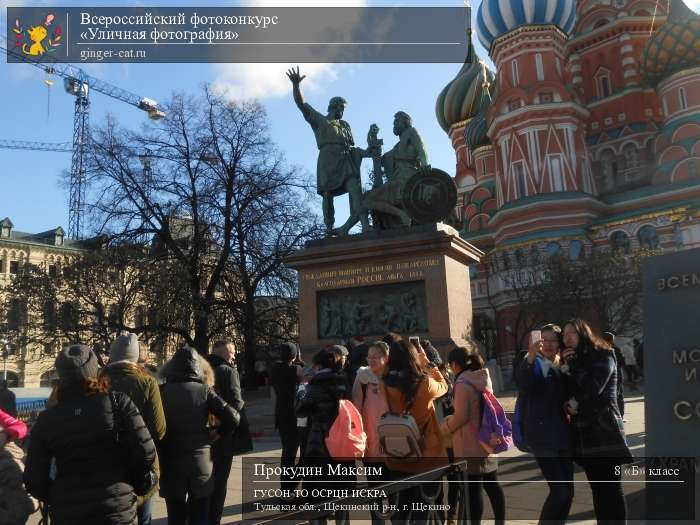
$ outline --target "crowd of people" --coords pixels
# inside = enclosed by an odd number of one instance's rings
[[[70,345],[61,351],[55,362],[58,379],[44,411],[40,413],[28,435],[26,425],[0,409],[0,525],[23,525],[32,513],[41,508],[43,522],[55,525],[79,523],[121,525],[151,524],[152,498],[157,492],[165,499],[169,525],[218,525],[221,520],[233,455],[252,449],[238,374],[234,361],[235,349],[231,342],[221,341],[215,344],[206,358],[189,346],[179,348],[154,376],[140,363],[141,349],[136,335],[127,333],[119,336],[110,346],[108,363],[101,367],[93,350],[82,344]],[[28,442],[27,456],[13,441],[26,437]]]
[[[46,407],[30,430],[26,458],[14,441],[26,437],[28,428],[10,413],[13,408],[6,398],[0,413],[0,525],[22,523],[39,507],[52,524],[85,523],[150,524],[155,492],[165,499],[169,524],[220,524],[233,455],[252,450],[232,342],[216,342],[207,357],[184,345],[154,375],[140,365],[140,346],[135,334],[123,334],[111,344],[108,363],[101,367],[93,350],[79,343],[65,348],[55,360],[58,380]],[[368,343],[357,338],[349,348],[333,344],[317,352],[307,367],[294,343],[281,344],[268,374],[274,394],[275,422],[282,443],[281,466],[355,465],[359,458],[368,469],[367,485],[375,486],[429,471],[441,471],[448,483],[435,485],[430,501],[442,502],[441,519],[449,525],[456,523],[459,497],[471,523],[480,524],[484,511],[484,492],[490,503],[496,525],[506,523],[506,499],[498,477],[498,453],[511,446],[511,429],[495,396],[479,343],[472,340],[441,354],[426,340],[389,333],[383,339]],[[532,454],[550,488],[540,513],[540,523],[566,523],[573,499],[575,463],[585,471],[593,494],[594,511],[599,523],[625,523],[627,512],[618,466],[633,460],[625,438],[619,392],[622,368],[609,333],[598,337],[583,319],[573,319],[562,326],[548,323],[531,334],[528,350],[513,364],[518,400],[512,428],[516,446]],[[347,416],[348,406],[360,415],[362,426],[361,454],[340,459],[329,452],[329,439],[340,413]],[[412,504],[425,498],[425,487],[414,485],[397,491],[396,511],[389,517],[392,523],[421,523],[428,511]],[[294,488],[324,481],[323,476],[298,479],[288,475],[280,478],[280,487],[294,494]],[[401,416],[401,432],[387,437],[388,420]],[[353,474],[335,477],[337,487],[350,486],[357,480]],[[350,523],[347,510],[335,513],[336,523]],[[373,515],[373,523],[384,522],[384,518]]]
[[[361,416],[366,439],[363,461],[365,466],[383,466],[382,475],[366,479],[368,483],[389,482],[466,460],[466,470],[461,477],[446,468],[447,493],[438,485],[437,501],[445,502],[442,517],[447,524],[457,523],[457,501],[460,491],[471,523],[480,524],[484,511],[484,492],[491,505],[496,525],[506,521],[506,499],[498,478],[498,449],[483,436],[484,423],[500,411],[478,342],[467,340],[467,345],[451,349],[444,360],[428,341],[389,333],[381,340],[370,343],[355,341],[350,350],[340,345],[328,346],[314,355],[310,366],[304,365],[294,344],[283,344],[269,377],[275,394],[275,419],[283,446],[281,466],[333,464],[340,461],[330,453],[326,442],[343,400],[351,400]],[[515,364],[514,377],[517,386],[521,440],[518,446],[532,453],[550,489],[540,513],[540,523],[566,523],[574,494],[574,464],[583,467],[593,493],[594,511],[599,523],[625,523],[627,511],[618,466],[633,460],[626,441],[618,397],[618,362],[612,345],[596,335],[586,321],[574,318],[562,328],[550,323],[533,333],[528,349]],[[388,413],[409,415],[417,428],[417,448],[410,457],[393,455],[380,431]],[[406,504],[422,500],[420,486],[399,491],[397,511],[391,517],[391,523],[421,523],[422,510]],[[298,486],[296,480],[283,478],[280,487],[291,490]],[[347,511],[336,512],[335,523],[348,523]],[[383,522],[374,514],[373,522]]]

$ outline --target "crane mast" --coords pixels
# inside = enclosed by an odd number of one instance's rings
[[[0,148],[33,149],[49,151],[72,151],[72,158],[70,174],[69,207],[69,221],[68,236],[80,240],[83,236],[83,219],[85,204],[86,176],[86,153],[90,140],[89,118],[90,100],[90,91],[96,91],[145,111],[150,119],[158,120],[164,118],[165,114],[154,100],[137,95],[89,75],[79,67],[61,61],[52,56],[42,56],[40,60],[12,49],[4,36],[0,34],[0,52],[36,67],[49,74],[63,77],[65,91],[75,97],[72,148],[60,149],[57,144],[20,141],[0,141]]]

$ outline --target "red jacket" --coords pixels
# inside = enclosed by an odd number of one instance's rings
[[[27,428],[25,423],[12,417],[4,411],[0,410],[0,426],[8,435],[10,440],[23,439],[27,433]]]

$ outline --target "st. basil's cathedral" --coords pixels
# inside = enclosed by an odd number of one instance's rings
[[[436,104],[437,120],[450,138],[456,153],[456,180],[459,198],[456,212],[462,237],[487,253],[486,259],[472,270],[472,294],[476,332],[489,332],[501,369],[508,372],[517,344],[512,334],[517,308],[500,272],[519,265],[526,266],[555,253],[577,260],[598,249],[612,248],[629,253],[644,247],[668,252],[700,246],[700,17],[679,0],[483,0],[477,11],[475,32],[497,70],[494,74],[470,47],[465,64],[439,95]]]

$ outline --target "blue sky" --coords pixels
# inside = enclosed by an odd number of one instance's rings
[[[377,123],[386,146],[391,147],[396,141],[391,132],[393,115],[398,110],[406,111],[413,117],[415,126],[423,136],[433,165],[454,174],[455,156],[448,137],[437,124],[434,112],[435,98],[460,68],[461,64],[320,64],[301,68],[309,76],[302,84],[306,100],[323,112],[331,95],[343,95],[348,101],[345,118],[351,125],[357,142],[363,146],[370,123]],[[313,135],[292,101],[289,83],[283,72],[290,64],[88,64],[83,66],[88,73],[122,88],[159,101],[166,100],[173,91],[196,93],[204,82],[217,83],[228,88],[237,96],[255,96],[267,107],[273,136],[290,164],[299,166],[314,179],[317,151]],[[70,153],[59,153],[0,149],[0,218],[9,216],[19,230],[36,232],[62,225],[65,229],[68,223],[67,190],[59,185],[62,172],[70,167]],[[73,97],[63,91],[61,79],[56,79],[50,93],[50,106],[44,72],[26,64],[8,64],[0,56],[0,139],[62,142],[72,140]],[[91,124],[100,125],[109,111],[124,125],[137,127],[146,119],[142,111],[94,92],[91,97]],[[99,2],[24,2],[0,0],[0,17],[5,28],[6,5],[57,6],[99,5]],[[462,0],[444,0],[439,3],[428,1],[370,2],[369,5],[431,5],[462,6]],[[275,0],[266,5],[342,5],[336,1],[291,1]],[[347,199],[343,197],[336,199],[337,212],[336,223],[341,224],[347,216]],[[194,5],[198,3],[170,1],[164,2],[124,2],[124,5]],[[207,5],[238,5],[238,2],[208,2]],[[346,1],[345,5],[356,5],[358,1]],[[369,167],[369,161],[364,161],[363,172]]]

